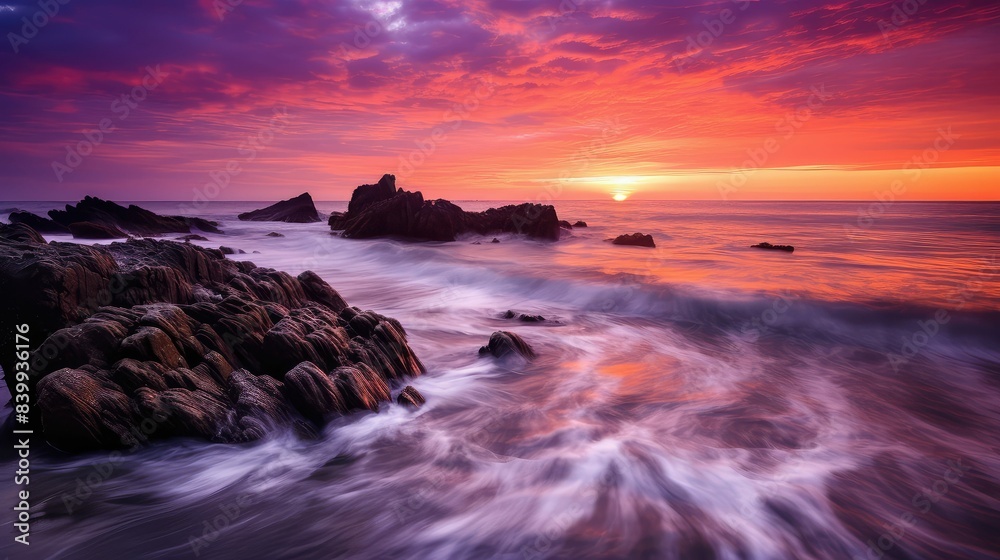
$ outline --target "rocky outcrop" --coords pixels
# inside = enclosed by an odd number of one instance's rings
[[[52,220],[38,216],[29,212],[23,211],[18,211],[10,214],[9,218],[12,223],[21,223],[30,227],[40,233],[65,234],[70,233],[69,228]]]
[[[508,310],[500,316],[505,319],[516,319],[523,322],[534,323],[543,322],[547,319],[540,315],[534,315],[519,313],[512,310]]]
[[[573,225],[569,222],[565,220],[561,220],[558,222],[560,227],[564,229],[573,229]]]
[[[309,193],[304,193],[296,197],[279,202],[265,208],[239,214],[238,219],[244,221],[279,221],[297,223],[308,223],[321,221],[312,199]]]
[[[532,348],[517,334],[506,331],[497,331],[492,334],[487,345],[480,348],[479,353],[482,355],[488,354],[498,358],[505,358],[513,356],[520,356],[526,358],[534,358],[536,354]]]
[[[418,408],[427,402],[426,401],[422,394],[413,387],[408,384],[399,394],[397,397],[397,403],[401,405],[410,406],[414,408]]]
[[[588,227],[587,223],[583,221],[578,221],[572,225],[574,226],[572,227],[579,228],[584,227]]]
[[[793,246],[787,245],[773,245],[767,242],[762,242],[762,243],[751,245],[751,248],[756,248],[768,250],[775,250],[788,252],[792,252],[795,250]]]
[[[655,248],[655,244],[651,235],[639,233],[630,234],[620,235],[611,242],[616,245],[638,246]]]
[[[200,235],[194,234],[190,234],[178,238],[179,241],[210,241],[205,237]]]
[[[310,271],[295,277],[279,271],[225,259],[220,251],[177,242],[142,239],[96,247],[64,243],[43,243],[39,235],[20,223],[0,228],[0,312],[8,324],[29,323],[32,344],[30,394],[35,395],[36,432],[61,449],[72,450],[129,446],[144,438],[193,437],[222,442],[238,442],[258,439],[277,426],[291,426],[301,433],[313,433],[331,417],[357,410],[378,410],[380,404],[390,400],[393,387],[424,371],[398,321],[349,306],[332,287]],[[13,371],[14,335],[3,336],[0,363],[7,372]],[[5,378],[13,391],[14,375]]]
[[[442,199],[426,201],[420,192],[410,192],[395,188],[395,176],[386,174],[377,184],[360,186],[354,191],[347,212],[341,215],[331,215],[329,222],[331,229],[343,232],[344,237],[358,239],[391,236],[434,241],[454,241],[458,235],[466,233],[488,234],[501,232],[522,234],[539,239],[558,240],[560,235],[559,221],[553,206],[526,203],[489,209],[483,212],[467,212],[451,202]]]
[[[159,215],[135,205],[124,207],[112,202],[88,196],[75,205],[66,205],[65,210],[52,210],[48,213],[52,223],[67,229],[71,230],[74,223],[86,222],[120,230],[137,236],[155,236],[170,233],[191,233],[191,227],[210,233],[222,233],[217,227],[216,223],[199,218]],[[35,221],[45,219],[35,216]],[[25,221],[24,215],[18,218]],[[25,222],[31,225],[30,220]]]

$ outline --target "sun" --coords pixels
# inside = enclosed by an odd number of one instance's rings
[[[613,193],[612,197],[614,201],[620,202],[624,201],[628,198],[628,194],[623,192],[615,192],[617,193]]]

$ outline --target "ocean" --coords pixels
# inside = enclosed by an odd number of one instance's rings
[[[452,243],[341,239],[325,224],[239,222],[234,216],[267,203],[138,203],[155,213],[196,215],[220,221],[225,235],[206,234],[205,247],[227,246],[247,252],[231,257],[292,273],[313,269],[353,305],[400,319],[427,373],[411,382],[428,400],[418,411],[396,405],[336,420],[314,441],[283,432],[251,445],[222,445],[193,440],[158,441],[119,456],[101,452],[70,456],[43,449],[32,463],[33,558],[497,558],[508,559],[563,558],[1000,558],[1000,203],[759,202],[627,201],[555,201],[560,220],[588,222],[552,244],[511,235],[465,237]],[[518,332],[539,354],[532,362],[501,362],[479,357],[478,350],[497,329]],[[614,246],[606,239],[634,231],[653,235],[657,248]],[[42,214],[59,203],[0,203]],[[507,310],[545,317],[535,324],[502,318]],[[796,246],[794,253],[749,248],[762,241]],[[466,210],[481,210],[503,202],[457,201]],[[319,212],[344,211],[347,202],[317,202]],[[0,495],[13,504],[13,489],[5,485]]]

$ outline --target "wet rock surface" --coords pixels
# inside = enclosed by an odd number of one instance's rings
[[[0,225],[0,290],[9,296],[0,301],[0,312],[10,324],[30,322],[34,349],[31,353],[33,408],[37,413],[36,433],[65,451],[133,446],[136,425],[151,425],[150,438],[193,437],[225,443],[258,439],[276,427],[293,426],[301,433],[314,432],[331,417],[357,410],[376,410],[391,398],[392,387],[424,371],[398,321],[349,306],[334,289],[311,271],[295,277],[283,272],[225,259],[220,251],[177,242],[142,239],[95,247],[66,243],[43,243],[38,234],[23,224]],[[13,335],[4,337],[0,366],[13,372]],[[8,374],[8,387],[16,381]]]
[[[487,345],[480,348],[479,355],[491,355],[497,358],[506,358],[514,356],[519,356],[530,359],[536,356],[535,352],[528,343],[523,340],[519,335],[506,331],[497,331],[492,334]]]

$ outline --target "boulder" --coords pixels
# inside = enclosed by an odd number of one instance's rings
[[[396,400],[399,405],[410,406],[414,408],[418,408],[427,402],[426,401],[422,394],[420,394],[418,390],[408,384],[399,394]]]
[[[637,233],[620,235],[611,242],[616,245],[638,246],[655,248],[655,244],[651,235]]]
[[[509,310],[504,313],[500,316],[505,319],[516,319],[523,322],[533,323],[544,322],[545,318],[540,315],[532,315],[519,313]]]
[[[587,223],[583,221],[578,221],[572,225],[574,226],[572,227],[579,228],[584,227],[588,227]]]
[[[505,331],[497,331],[492,334],[487,345],[480,348],[479,353],[482,355],[489,354],[497,358],[506,358],[512,356],[520,356],[526,358],[534,358],[536,354],[530,346],[517,334]]]
[[[751,248],[756,248],[768,250],[775,250],[779,251],[792,252],[794,251],[794,247],[789,245],[773,245],[767,242],[762,242],[762,243],[751,245]]]
[[[279,221],[297,223],[307,223],[321,221],[312,199],[308,192],[291,199],[281,201],[265,208],[239,214],[238,219],[244,221]]]
[[[573,229],[573,225],[569,222],[565,220],[559,220],[559,226],[564,229]]]

